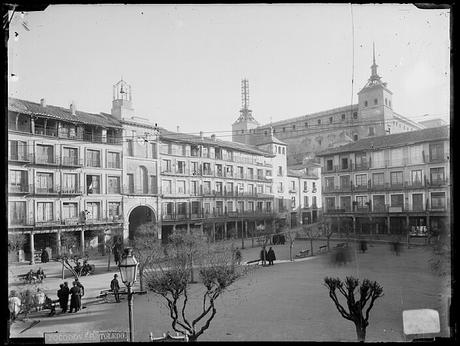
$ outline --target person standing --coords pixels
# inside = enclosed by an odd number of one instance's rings
[[[119,293],[120,288],[119,283],[117,279],[118,274],[114,274],[114,277],[111,282],[110,287],[114,294],[116,302],[118,303],[120,302]]]
[[[41,258],[41,262],[43,263],[47,263],[49,260],[49,255],[47,251],[45,250],[47,249],[42,249]]]
[[[57,296],[59,301],[59,305],[61,309],[61,312],[63,312],[63,304],[64,306],[63,299],[63,294],[62,289],[63,291],[64,284],[60,284],[59,286],[60,286],[59,290],[57,290]]]
[[[21,305],[21,299],[17,296],[16,291],[12,290],[10,293],[10,297],[8,299],[8,306],[10,314],[10,318],[11,322],[15,321],[20,311]]]
[[[114,260],[116,265],[118,265],[120,257],[119,254],[118,246],[116,246],[113,248]]]
[[[69,299],[70,291],[69,287],[68,286],[68,282],[64,282],[61,293],[62,299],[62,304],[63,302],[62,308],[62,312],[67,312]]]
[[[84,307],[82,305],[82,297],[84,296],[85,292],[84,286],[81,283],[77,277],[75,280],[75,281],[77,285],[80,289],[80,304],[79,309],[83,309]]]
[[[271,246],[267,254],[267,259],[269,263],[269,265],[273,265],[274,260],[276,260],[276,258],[274,250],[273,250]]]
[[[262,265],[265,265],[267,258],[267,252],[265,248],[266,247],[263,247],[260,253],[260,260],[262,263]]]
[[[70,308],[69,313],[71,313],[75,310],[76,313],[79,309],[80,311],[81,303],[81,291],[79,286],[78,286],[76,281],[73,282],[73,286],[70,290],[71,298]]]

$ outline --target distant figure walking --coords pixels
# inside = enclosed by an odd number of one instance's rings
[[[118,250],[117,246],[113,248],[113,252],[115,264],[118,265],[120,258],[119,250]]]
[[[367,251],[367,242],[365,240],[361,240],[360,243],[360,250],[363,254],[364,253]]]
[[[70,288],[68,286],[68,282],[64,282],[64,284],[61,291],[62,303],[62,312],[67,312],[69,299],[70,292]]]
[[[115,300],[118,304],[120,301],[119,294],[120,286],[119,288],[119,283],[117,279],[118,274],[114,274],[114,277],[111,282],[110,287],[113,292],[114,292]]]
[[[391,244],[391,249],[393,253],[397,256],[401,255],[400,254],[400,249],[401,247],[399,239],[394,239],[392,243]]]
[[[79,286],[78,286],[76,281],[73,281],[73,286],[70,290],[71,298],[70,308],[69,313],[76,312],[81,309],[81,291]]]
[[[267,260],[267,255],[268,255],[266,250],[265,247],[263,247],[260,253],[260,260],[262,263],[262,265],[265,265],[265,261]]]
[[[240,264],[242,259],[242,255],[240,250],[238,249],[240,248],[236,248],[234,255],[235,257],[235,261],[239,266]]]
[[[269,265],[273,265],[274,260],[276,260],[276,258],[274,250],[273,250],[271,246],[267,254],[267,259],[269,263]]]
[[[12,322],[15,321],[20,311],[21,307],[21,300],[17,295],[16,291],[12,290],[10,293],[10,297],[8,299],[8,306],[10,313],[10,319]]]
[[[49,260],[49,255],[47,251],[45,250],[47,249],[43,249],[41,253],[41,262],[43,263],[47,263]]]

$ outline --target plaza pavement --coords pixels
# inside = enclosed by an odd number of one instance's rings
[[[294,263],[289,261],[289,244],[272,246],[278,258],[273,267],[252,266],[247,275],[232,285],[217,301],[217,314],[208,330],[200,337],[201,341],[217,340],[222,341],[298,341],[302,340],[317,341],[356,341],[354,324],[342,318],[329,297],[323,282],[325,275],[343,278],[348,275],[376,280],[383,286],[384,296],[378,299],[370,315],[370,324],[367,330],[367,341],[403,341],[408,340],[403,333],[402,310],[430,308],[440,311],[442,336],[448,336],[447,315],[447,297],[450,293],[449,282],[434,275],[430,270],[428,262],[430,251],[428,247],[415,247],[404,249],[400,256],[393,256],[387,244],[369,244],[368,252],[362,254],[353,250],[352,262],[345,266],[334,266],[330,264],[330,254],[324,254],[300,260],[296,259]],[[101,330],[128,330],[126,298],[120,303],[105,303],[96,297],[101,289],[107,289],[113,274],[118,271],[113,266],[111,272],[107,272],[107,257],[101,257],[90,262],[96,264],[96,275],[81,278],[86,292],[83,304],[86,308],[76,313],[47,317],[45,312],[33,312],[27,322],[18,321],[12,324],[11,337],[43,337],[43,332]],[[150,294],[134,297],[134,327],[135,341],[148,341],[150,331],[156,337],[167,331],[172,331],[168,309],[160,296]],[[60,282],[60,263],[50,262],[45,264],[27,265],[12,265],[10,269],[18,274],[42,266],[48,275],[41,287],[54,300]],[[259,258],[260,247],[242,249],[243,261]],[[293,251],[293,256],[301,249],[310,247],[310,241],[295,241]],[[202,290],[201,284],[192,284],[189,297],[197,296]],[[326,241],[315,241],[315,252]],[[192,300],[191,308],[198,308],[199,301]],[[41,321],[27,331],[33,320]]]

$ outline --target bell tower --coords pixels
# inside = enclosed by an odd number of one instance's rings
[[[113,97],[111,113],[113,116],[119,119],[123,119],[131,117],[134,115],[134,110],[132,106],[132,90],[130,85],[128,84],[121,77],[121,80],[113,86]]]
[[[252,110],[249,109],[249,82],[246,78],[241,81],[241,88],[242,106],[240,111],[240,115],[236,121],[232,125],[232,141],[247,144],[252,144],[251,138],[252,130],[259,126],[259,124],[252,115]]]

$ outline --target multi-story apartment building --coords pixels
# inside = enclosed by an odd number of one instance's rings
[[[160,128],[161,188],[162,203],[161,216],[163,240],[176,228],[202,228],[212,239],[224,239],[234,235],[240,237],[247,232],[261,226],[268,217],[272,216],[275,210],[272,182],[273,168],[271,161],[275,155],[254,147],[216,139],[214,135],[210,137],[198,136],[170,132]]]
[[[308,224],[317,222],[321,215],[322,210],[321,193],[321,180],[320,175],[321,170],[319,164],[312,162],[305,162],[303,164],[288,166],[288,189],[290,196],[290,226],[294,227],[300,224]]]
[[[358,93],[358,103],[278,121],[263,125],[259,124],[252,115],[251,111],[244,107],[238,120],[232,125],[233,141],[249,144],[256,144],[259,139],[269,135],[272,130],[277,138],[288,145],[288,164],[294,164],[301,163],[304,158],[313,158],[317,152],[349,143],[364,138],[417,130],[426,127],[399,114],[394,111],[392,101],[392,93],[377,72],[377,66],[374,53],[373,63],[371,67],[371,75],[365,85]],[[248,92],[247,81],[243,81],[243,91]],[[242,98],[249,100],[249,96]]]
[[[324,215],[334,228],[347,224],[357,232],[386,233],[399,233],[407,231],[411,226],[426,226],[433,229],[448,229],[450,220],[450,198],[449,128],[445,126],[409,132],[363,139],[353,143],[318,153],[322,163],[322,178]]]
[[[34,261],[34,254],[36,250],[47,248],[55,253],[60,253],[61,237],[62,233],[69,233],[78,238],[83,247],[92,244],[103,243],[106,230],[118,230],[122,224],[120,185],[121,181],[121,125],[110,116],[77,111],[73,104],[67,109],[46,104],[44,99],[37,103],[10,98],[8,105],[8,233],[27,234],[28,243],[24,250],[27,259]]]

